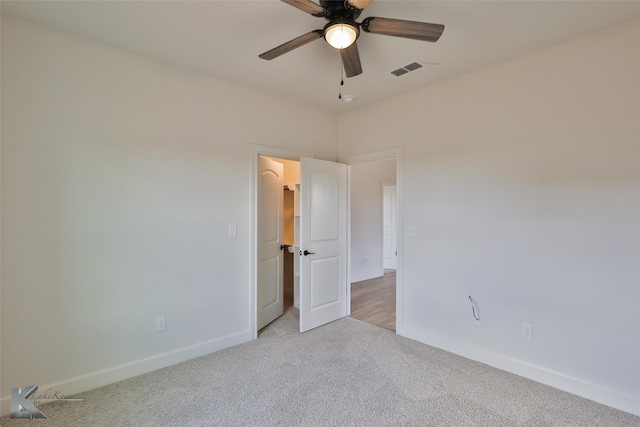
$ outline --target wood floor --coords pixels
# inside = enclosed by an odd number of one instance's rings
[[[396,270],[386,270],[383,277],[357,282],[351,283],[351,317],[390,330],[395,331],[396,327]]]

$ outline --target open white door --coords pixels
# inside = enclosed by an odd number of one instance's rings
[[[347,308],[347,166],[343,164],[302,157],[300,163],[300,332],[306,331],[346,316]]]
[[[283,253],[281,248],[283,235],[282,224],[283,210],[283,165],[270,159],[259,157],[257,190],[258,196],[257,207],[258,211],[257,284],[257,329],[259,330],[283,314]]]

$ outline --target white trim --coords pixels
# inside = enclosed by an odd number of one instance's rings
[[[403,336],[423,343],[496,368],[582,397],[636,415],[640,415],[640,398],[611,389],[532,364],[524,361],[508,357],[473,346],[431,334],[413,327],[404,325],[402,332],[397,333]]]
[[[403,147],[397,147],[397,148],[364,154],[359,155],[347,156],[346,159],[339,159],[349,165],[386,160],[396,160],[396,183],[397,189],[396,195],[397,211],[396,234],[396,242],[398,253],[396,269],[396,333],[403,335],[404,324],[403,318],[404,303],[403,305],[404,285],[403,275],[404,271],[404,236],[403,232],[404,228],[403,189],[404,161],[403,162],[404,152]],[[351,179],[348,179],[348,196],[349,200],[348,209],[348,214],[350,219],[351,185]],[[351,254],[351,244],[350,221],[349,219],[348,226],[348,249],[349,257]],[[348,286],[348,297],[350,302],[350,286]],[[348,267],[352,261],[349,259]],[[350,303],[348,312],[350,315]]]
[[[40,390],[52,389],[68,395],[72,395],[97,388],[150,372],[186,361],[247,342],[252,340],[250,330],[244,331],[178,349],[128,363],[46,385],[39,385]],[[5,415],[10,413],[10,407],[11,395],[6,395],[0,401],[0,414]],[[28,384],[12,384],[11,388],[26,386]]]
[[[347,260],[346,265],[347,285],[346,283],[347,294],[346,298],[347,302],[346,316],[351,316],[351,285],[352,281],[351,272],[351,198],[352,192],[351,188],[352,176],[351,166],[347,163],[347,220],[346,224],[347,232],[346,252]]]
[[[257,179],[258,157],[262,156],[299,161],[301,157],[308,157],[313,159],[314,155],[309,153],[273,147],[252,144],[250,147],[251,151],[250,190],[250,225],[251,229],[250,236],[250,305],[250,331],[252,339],[257,339],[257,238],[257,223],[258,219],[257,208]]]
[[[375,152],[364,154],[348,156],[344,161],[348,164],[353,165],[351,164],[367,163],[377,161],[399,159],[403,158],[403,147],[396,148]],[[343,161],[342,159],[339,161]]]

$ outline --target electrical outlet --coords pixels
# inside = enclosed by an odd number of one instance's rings
[[[156,318],[156,331],[158,332],[167,330],[166,329],[166,317],[164,316],[160,316]]]
[[[235,225],[229,225],[228,230],[228,237],[233,238],[237,237],[237,226]]]
[[[360,263],[362,264],[360,265],[362,265],[366,264],[367,260],[367,258],[363,258]]]
[[[533,327],[532,325],[523,323],[521,328],[522,338],[530,340],[532,340],[533,336]]]
[[[414,225],[410,225],[408,226],[407,227],[407,235],[410,236],[417,236],[417,227]]]

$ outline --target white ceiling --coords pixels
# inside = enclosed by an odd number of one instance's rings
[[[153,58],[337,113],[344,112],[489,66],[613,25],[640,17],[640,1],[420,1],[374,0],[358,19],[374,16],[438,23],[446,26],[439,42],[431,43],[366,33],[361,33],[358,43],[364,74],[346,80],[341,93],[354,95],[357,101],[347,104],[338,99],[341,63],[339,54],[320,39],[271,61],[259,59],[259,54],[314,29],[321,29],[327,21],[309,15],[278,0],[190,1],[3,1],[1,5],[3,13],[16,16],[117,48]],[[434,64],[401,78],[391,77],[388,72],[415,60]]]

